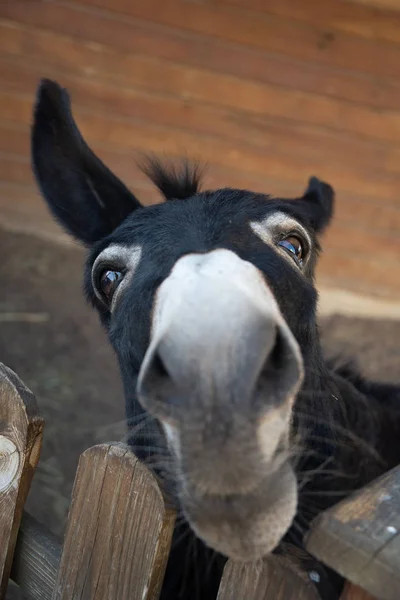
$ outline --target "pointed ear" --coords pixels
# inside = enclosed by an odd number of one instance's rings
[[[68,92],[51,80],[42,80],[38,89],[32,129],[32,157],[33,169],[41,191],[52,213],[65,229],[79,240],[89,245],[101,239],[112,232],[128,215],[140,205],[137,199],[113,173],[101,162],[84,141],[72,116]]]
[[[334,207],[334,191],[331,186],[315,177],[311,177],[308,182],[308,186],[301,201],[304,202],[307,209],[307,217],[311,226],[314,228],[317,233],[321,233],[328,225],[333,215]]]

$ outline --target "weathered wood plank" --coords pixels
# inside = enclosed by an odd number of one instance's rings
[[[240,564],[230,561],[226,564],[221,582],[217,600],[236,600],[240,599],[253,600],[318,600],[319,596],[311,582],[297,572],[288,562],[274,556],[257,563]]]
[[[120,444],[104,444],[89,449],[82,454],[79,463],[72,497],[72,501],[60,565],[53,600],[75,600],[89,598],[99,600],[156,600],[160,591],[170,547],[175,518],[173,511],[166,508],[161,492],[153,476],[136,458],[127,446]]]
[[[390,145],[369,140],[357,139],[341,133],[334,134],[326,129],[268,117],[252,118],[242,111],[225,109],[185,98],[169,96],[155,91],[146,90],[145,82],[138,87],[129,86],[128,82],[108,79],[104,82],[100,76],[95,79],[82,76],[81,69],[77,64],[76,73],[60,73],[55,65],[49,66],[42,55],[40,62],[17,59],[0,58],[0,76],[4,93],[23,93],[32,97],[40,79],[44,77],[58,79],[71,93],[75,109],[79,106],[112,114],[121,119],[127,119],[192,131],[196,134],[225,138],[237,143],[251,144],[269,152],[272,147],[276,155],[302,155],[314,163],[335,162],[374,172],[385,170],[386,164],[390,164],[390,170],[396,172],[397,155]],[[0,23],[0,37],[3,30]]]
[[[18,531],[25,503],[31,482],[39,457],[42,439],[43,421],[39,414],[35,398],[18,377],[15,373],[0,363],[0,541],[0,598],[4,598],[9,578]]]
[[[78,14],[72,7],[47,7],[42,13],[38,10],[30,15],[33,2],[22,12],[15,1],[7,7],[0,3],[0,15],[17,19],[7,23],[20,31],[20,39],[9,40],[6,31],[1,33],[10,50],[17,56],[23,47],[23,36],[35,26],[54,30],[48,32],[48,46],[53,44],[52,37],[68,34],[79,44],[81,38],[121,50],[125,53],[134,53],[167,61],[172,61],[216,72],[289,88],[382,108],[397,110],[399,105],[400,87],[395,79],[368,77],[361,73],[334,69],[298,60],[295,55],[286,57],[267,53],[258,49],[231,44],[211,38],[207,38],[207,45],[200,37],[180,36],[175,32],[155,30],[141,22],[122,23],[120,19],[110,24],[103,15]],[[65,60],[80,66],[85,75],[92,77],[100,72],[84,61],[80,61],[72,46]],[[37,51],[37,47],[28,36],[30,54]],[[121,60],[119,70],[117,64],[115,72],[126,71],[125,60]],[[45,59],[52,60],[48,52]],[[108,65],[108,58],[104,66]]]
[[[11,579],[18,584],[27,600],[51,600],[55,585],[61,552],[61,543],[51,532],[25,511],[22,519],[17,540],[11,572]]]
[[[292,0],[241,0],[216,0],[219,4],[236,7],[247,10],[253,10],[267,15],[271,14],[285,18],[298,20],[313,26],[319,26],[332,31],[339,31],[362,37],[374,43],[378,40],[395,43],[400,43],[400,17],[398,13],[387,8],[400,8],[400,3],[396,0],[326,0],[322,3],[318,0],[303,0],[296,2]]]
[[[358,3],[363,4],[379,9],[387,9],[396,10],[396,11],[400,10],[400,6],[398,0],[350,0],[350,2]]]
[[[44,53],[46,63],[56,63],[60,69],[75,70],[79,66],[81,74],[93,76],[106,73],[110,77],[121,77],[135,85],[163,93],[177,95],[186,99],[216,104],[222,107],[247,112],[254,115],[295,120],[311,125],[326,126],[333,129],[380,140],[395,142],[400,140],[400,117],[398,111],[379,111],[364,104],[354,104],[320,94],[304,92],[300,89],[289,89],[285,86],[278,86],[197,68],[135,54],[117,52],[109,45],[100,47],[89,42],[83,44],[68,38],[33,28],[18,29],[10,27],[3,30],[0,40],[0,49],[4,56],[23,56],[27,59],[25,48],[30,47],[29,59],[40,60]],[[49,55],[47,49],[51,44],[53,52]]]
[[[350,69],[392,77],[398,77],[399,70],[396,64],[400,57],[400,48],[395,45],[375,45],[364,39],[338,31],[334,36],[320,26],[310,27],[306,24],[269,15],[269,18],[263,19],[258,15],[248,11],[229,10],[221,5],[213,5],[175,0],[162,1],[158,0],[137,0],[130,2],[119,0],[80,0],[80,3],[109,10],[118,12],[165,26],[174,27],[211,37],[216,36],[235,43],[251,46],[271,52],[298,57],[304,60],[340,68]]]
[[[85,109],[76,106],[74,113],[85,137],[93,143],[110,144],[127,153],[133,150],[180,156],[184,150],[189,155],[209,162],[219,167],[234,169],[298,183],[303,186],[311,172],[317,169],[320,177],[330,181],[340,182],[341,189],[348,192],[387,200],[397,204],[400,175],[371,172],[348,164],[322,163],[314,161],[300,153],[292,156],[276,154],[273,148],[263,148],[243,143],[234,147],[230,141],[212,137],[208,135],[201,136],[182,130],[156,126],[150,123],[134,122],[120,119],[102,112]],[[31,122],[32,98],[11,94],[0,93],[0,109],[10,121],[27,124]],[[19,176],[26,181],[31,175],[23,170],[23,166],[12,165],[15,172],[14,179]]]
[[[349,580],[382,600],[399,600],[400,591],[400,467],[396,467],[366,487],[320,516],[315,520],[306,544],[308,551]]]

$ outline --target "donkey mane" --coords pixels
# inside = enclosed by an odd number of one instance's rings
[[[183,200],[192,196],[200,191],[202,177],[204,169],[200,164],[194,163],[185,158],[178,163],[166,162],[162,161],[157,157],[153,155],[146,156],[139,164],[140,168],[159,190],[166,200]]]

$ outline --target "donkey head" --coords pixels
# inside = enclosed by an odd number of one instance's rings
[[[147,173],[166,198],[163,204],[142,207],[134,195],[102,164],[85,143],[72,117],[68,94],[55,83],[44,79],[39,89],[32,134],[33,164],[39,186],[53,214],[69,232],[89,248],[85,277],[86,294],[98,311],[118,358],[126,392],[129,417],[139,408],[149,414],[154,427],[158,430],[157,444],[168,454],[168,478],[173,481],[176,498],[193,530],[211,547],[238,560],[252,560],[273,550],[292,523],[297,504],[297,481],[291,460],[295,405],[308,366],[315,368],[319,347],[315,313],[316,303],[313,274],[319,248],[318,236],[332,218],[333,192],[330,186],[312,177],[303,196],[291,201],[235,189],[199,192],[199,173],[185,164],[181,172],[165,169],[153,160],[146,165]]]

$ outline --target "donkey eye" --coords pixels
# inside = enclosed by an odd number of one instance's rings
[[[104,296],[107,300],[111,300],[112,297],[122,278],[122,272],[118,271],[108,270],[104,270],[100,277],[99,286],[101,291]]]
[[[296,236],[290,236],[280,241],[279,240],[278,245],[282,247],[294,256],[294,257],[301,266],[302,262],[303,256],[304,253],[302,243]]]

